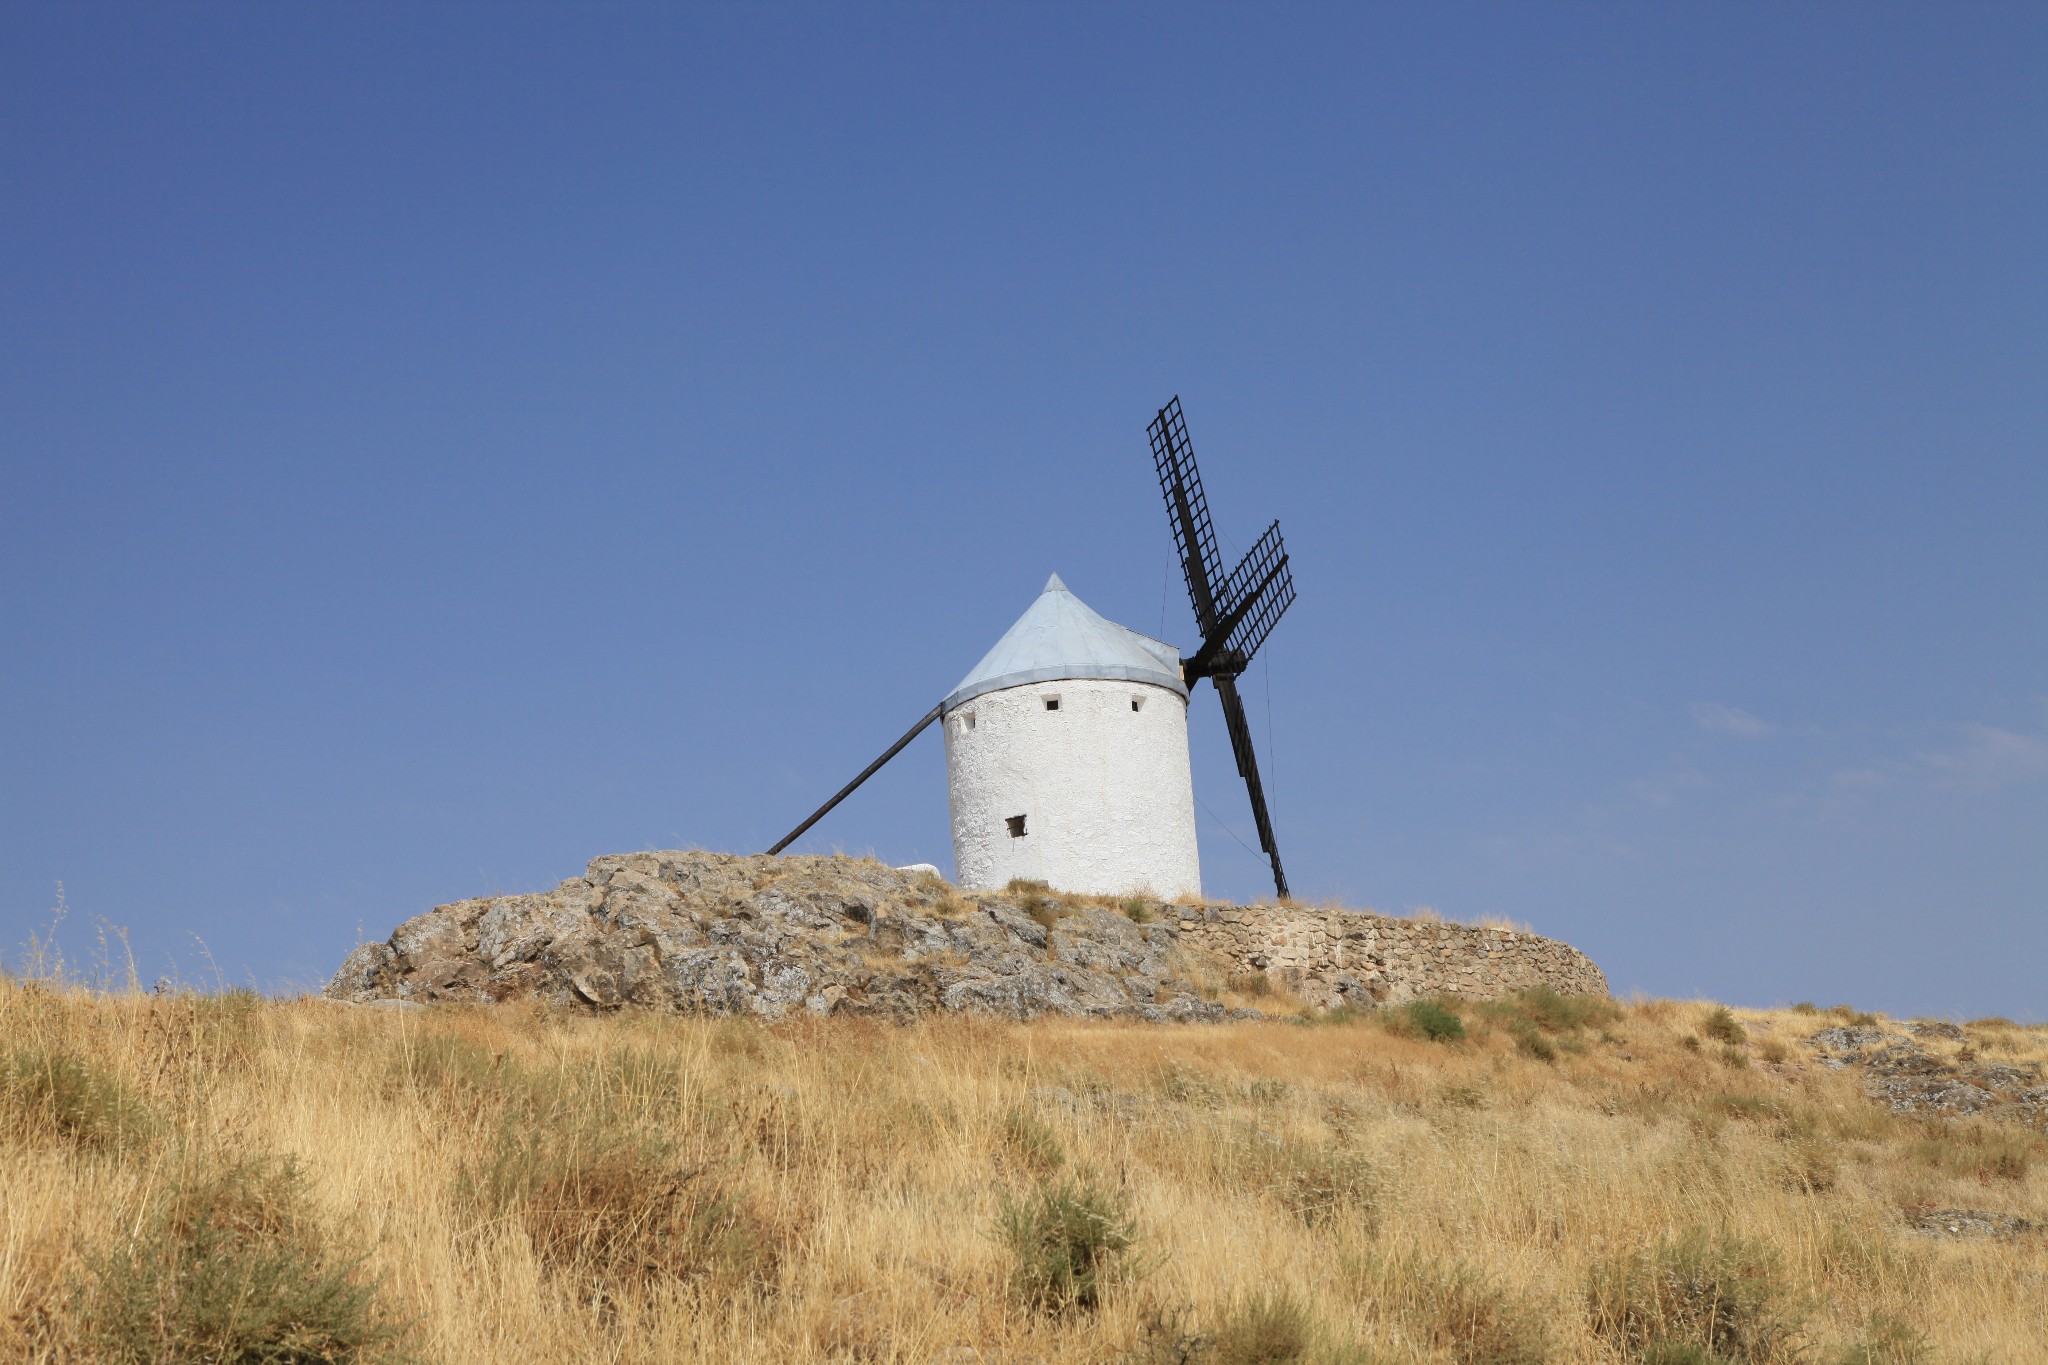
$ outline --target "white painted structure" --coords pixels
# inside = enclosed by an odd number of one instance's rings
[[[1100,894],[1147,893],[1169,898],[1198,897],[1200,881],[1187,732],[1187,694],[1175,648],[1106,620],[1078,600],[1054,574],[1037,600],[942,704],[957,883],[971,888],[1000,888],[1016,877],[1043,880],[1058,890]]]

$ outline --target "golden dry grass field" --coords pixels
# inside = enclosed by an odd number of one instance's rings
[[[228,995],[114,993],[0,981],[0,1357],[9,1360],[447,1361],[1299,1362],[2034,1362],[2048,1360],[2048,1141],[2024,1122],[1899,1116],[1866,1098],[1852,1075],[1819,1067],[1804,1039],[1844,1018],[1827,1011],[1726,1012],[1701,1003],[1524,1001],[1353,1018],[1179,1026],[935,1019],[915,1025],[550,1015],[522,1008],[401,1011]],[[1932,1047],[2013,1064],[2048,1059],[2048,1030],[1985,1020]],[[1916,1231],[1931,1210],[1973,1210],[1966,1234]]]

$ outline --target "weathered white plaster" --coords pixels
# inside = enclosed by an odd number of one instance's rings
[[[1183,901],[1201,896],[1187,731],[1187,699],[1172,689],[1139,681],[1066,678],[987,691],[953,707],[944,718],[956,879],[965,888],[1000,888],[1016,877],[1043,880],[1058,890],[1097,894],[1150,894]],[[1025,835],[1013,838],[1006,822],[1019,814],[1025,818]]]

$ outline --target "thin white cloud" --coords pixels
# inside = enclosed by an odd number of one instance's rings
[[[1747,738],[1753,738],[1773,733],[1776,727],[1749,712],[1713,702],[1695,702],[1691,708],[1692,717],[1702,729]]]
[[[1981,789],[2018,785],[2048,777],[2048,738],[1973,723],[1962,727],[1965,741],[1951,749],[1919,755],[1918,762],[1933,773],[1939,786]]]
[[[1711,779],[1698,769],[1688,768],[1668,772],[1631,783],[1628,789],[1639,803],[1659,808],[1669,807],[1684,794],[1704,789],[1711,785]]]

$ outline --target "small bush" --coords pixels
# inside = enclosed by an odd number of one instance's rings
[[[1005,1198],[998,1216],[998,1233],[1014,1258],[1013,1286],[1026,1305],[1043,1312],[1091,1311],[1100,1305],[1103,1293],[1126,1271],[1125,1257],[1137,1240],[1136,1225],[1118,1197],[1087,1184],[1065,1182],[1042,1185],[1024,1198]]]
[[[1734,1069],[1746,1068],[1749,1064],[1749,1058],[1741,1048],[1730,1044],[1723,1044],[1717,1051],[1718,1058],[1725,1065]]]
[[[1157,918],[1152,905],[1142,898],[1127,898],[1121,902],[1118,907],[1123,914],[1135,923],[1142,924],[1150,923]]]
[[[1726,1006],[1716,1005],[1699,1027],[1698,1032],[1705,1038],[1732,1046],[1744,1043],[1747,1039],[1747,1032]]]
[[[1828,1012],[1842,1019],[1850,1025],[1860,1027],[1871,1027],[1880,1024],[1879,1016],[1873,1013],[1859,1010],[1848,1004],[1839,1004],[1830,1008]]]
[[[1689,1051],[1697,1053],[1703,1051],[1703,1043],[1697,1035],[1687,1034],[1679,1040],[1682,1047]]]
[[[1021,1166],[1037,1175],[1045,1175],[1059,1168],[1065,1161],[1064,1149],[1056,1133],[1038,1116],[1022,1109],[1013,1108],[1005,1113],[1000,1127],[1005,1148]]]
[[[1799,1001],[1790,1006],[1791,1011],[1804,1015],[1816,1015],[1821,1013],[1820,1007],[1810,1001]]]
[[[1776,1064],[1783,1064],[1790,1058],[1789,1050],[1782,1041],[1773,1038],[1762,1041],[1757,1048],[1758,1056],[1767,1063]]]
[[[1285,1292],[1261,1293],[1234,1302],[1215,1333],[1213,1350],[1207,1358],[1217,1365],[1289,1365],[1306,1360],[1316,1341],[1315,1321],[1305,1304]]]
[[[402,1325],[378,1304],[378,1285],[361,1272],[361,1259],[334,1254],[304,1206],[300,1173],[291,1162],[256,1157],[199,1174],[174,1188],[133,1240],[89,1261],[78,1313],[96,1337],[94,1359],[118,1365],[156,1365],[160,1362],[235,1362],[250,1365],[324,1365],[375,1360],[401,1337]]]
[[[1546,1063],[1554,1063],[1558,1056],[1558,1048],[1534,1026],[1526,1022],[1511,1031],[1517,1050],[1526,1055]]]
[[[1455,1042],[1465,1039],[1466,1031],[1461,1017],[1442,1000],[1425,999],[1411,1002],[1389,1012],[1388,1023],[1395,1032],[1436,1042]]]
[[[1416,1254],[1405,1254],[1367,1265],[1367,1293],[1408,1326],[1415,1336],[1456,1365],[1543,1365],[1552,1359],[1554,1346],[1544,1313],[1477,1268],[1460,1262],[1441,1262]]]
[[[1335,1145],[1292,1142],[1276,1145],[1263,1182],[1277,1200],[1305,1225],[1314,1228],[1350,1213],[1374,1220],[1379,1183],[1377,1173],[1363,1155]]]
[[[1549,987],[1540,986],[1521,991],[1508,998],[1507,1003],[1534,1026],[1548,1033],[1567,1033],[1589,1028],[1596,1028],[1613,1021],[1621,1013],[1610,998],[1596,995],[1565,995]]]
[[[1746,1365],[1769,1365],[1794,1358],[1800,1329],[1798,1314],[1790,1296],[1779,1281],[1776,1264],[1762,1247],[1732,1238],[1715,1239],[1696,1232],[1637,1255],[1611,1258],[1595,1266],[1587,1286],[1588,1307],[1594,1331],[1644,1361],[1725,1360]]]
[[[145,1142],[156,1130],[156,1121],[148,1107],[107,1070],[68,1053],[35,1050],[10,1053],[0,1065],[0,1111],[31,1134],[93,1149],[118,1150]]]
[[[1926,1336],[1903,1321],[1885,1314],[1877,1314],[1868,1321],[1857,1340],[1831,1358],[1830,1365],[1924,1365],[1933,1359],[1933,1352]]]

